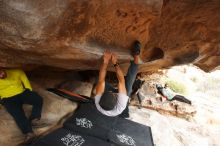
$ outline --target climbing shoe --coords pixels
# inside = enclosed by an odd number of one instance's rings
[[[139,41],[135,41],[134,44],[132,51],[132,55],[134,56],[135,55],[139,55],[140,53],[141,47],[141,43]]]

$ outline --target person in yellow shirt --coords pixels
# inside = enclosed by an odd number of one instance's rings
[[[1,102],[2,104],[15,121],[18,127],[21,129],[22,133],[26,135],[26,137],[25,141],[29,141],[30,139],[34,138],[35,134],[33,133],[32,126],[37,126],[35,125],[39,123],[41,116],[43,102],[42,97],[37,94],[37,93],[32,91],[32,88],[28,79],[23,71],[18,69],[4,69],[0,68],[0,94]],[[32,112],[29,118],[26,117],[24,111],[22,107],[23,104],[29,104],[33,106],[32,111]]]

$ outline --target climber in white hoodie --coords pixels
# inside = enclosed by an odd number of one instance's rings
[[[140,53],[141,45],[139,41],[135,41],[134,46],[132,50],[132,55],[134,59],[134,60],[130,62],[130,65],[126,76],[124,77],[123,73],[118,62],[116,54],[109,51],[105,51],[103,57],[103,62],[100,68],[99,75],[98,83],[97,83],[96,87],[95,104],[97,109],[103,114],[109,116],[115,116],[120,115],[120,116],[125,118],[129,117],[128,102],[128,100],[131,94],[132,90],[132,86],[135,80],[137,74],[139,58]],[[105,82],[105,79],[108,65],[110,61],[110,59],[114,66],[116,73],[118,81],[118,89],[116,89],[109,84],[109,83]]]

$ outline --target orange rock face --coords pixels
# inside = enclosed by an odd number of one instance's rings
[[[5,67],[26,67],[47,66],[78,70],[94,70],[99,69],[100,59],[104,50],[109,49],[117,53],[119,57],[122,67],[126,68],[131,57],[130,50],[134,41],[138,40],[144,45],[141,54],[144,64],[140,65],[140,72],[155,70],[161,68],[167,68],[176,65],[188,63],[193,63],[200,67],[206,71],[210,71],[218,68],[220,61],[220,0],[203,0],[199,1],[185,0],[176,1],[162,0],[77,0],[31,0],[27,1],[19,0],[0,0],[0,66]]]

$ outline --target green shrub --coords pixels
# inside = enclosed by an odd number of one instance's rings
[[[187,89],[185,85],[181,83],[174,80],[168,79],[167,78],[166,82],[169,86],[171,90],[172,89],[174,92],[182,94],[187,94]]]

